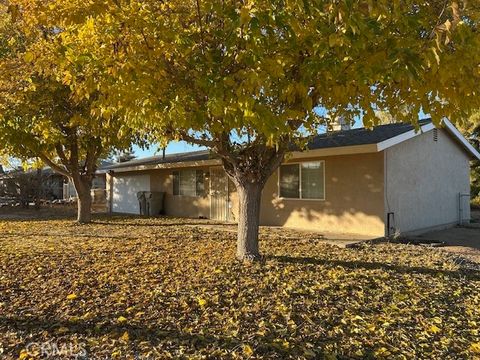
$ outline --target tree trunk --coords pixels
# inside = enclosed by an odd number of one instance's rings
[[[42,187],[42,169],[38,168],[36,172],[36,178],[35,197],[35,208],[36,210],[40,210],[41,205]]]
[[[73,177],[73,181],[77,194],[77,223],[83,224],[90,223],[92,218],[91,211],[92,204],[91,193],[91,188],[92,182],[88,177],[80,176],[76,177],[78,178]]]
[[[247,184],[237,183],[237,188],[239,200],[239,214],[237,240],[237,258],[241,260],[249,260],[251,261],[260,259],[259,246],[258,240],[259,234],[259,225],[260,211],[261,195],[263,188],[263,184],[259,183],[249,183]]]
[[[90,223],[92,218],[91,212],[92,202],[90,191],[82,192],[81,193],[77,191],[78,196],[77,207],[77,222],[81,224],[83,224]]]
[[[222,159],[223,168],[236,187],[238,192],[239,202],[239,212],[237,242],[237,251],[236,255],[239,260],[246,260],[253,261],[261,259],[259,251],[259,242],[260,208],[262,191],[268,179],[272,174],[280,165],[283,160],[288,147],[286,146],[273,147],[261,142],[266,141],[263,137],[258,137],[255,142],[246,144],[242,146],[231,144],[229,138],[229,134],[224,134],[223,142],[216,147],[216,152]]]

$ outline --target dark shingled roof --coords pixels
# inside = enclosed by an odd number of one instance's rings
[[[315,136],[308,144],[308,149],[314,149],[329,148],[359,145],[375,144],[394,137],[414,129],[411,124],[397,123],[377,126],[372,129],[360,128],[342,131],[330,132]],[[105,167],[101,170],[106,170],[130,167],[161,164],[166,163],[174,163],[206,160],[215,158],[215,154],[211,154],[209,150],[201,150],[192,152],[169,154],[164,156],[160,155],[139,159],[135,159],[127,162],[119,163]],[[418,121],[420,126],[430,123],[430,119]]]
[[[380,125],[375,127],[372,129],[360,128],[343,131],[330,132],[316,136],[309,142],[308,149],[315,149],[339,147],[359,145],[377,144],[378,143],[389,139],[414,129],[414,127],[410,124],[396,123],[394,124]],[[431,122],[430,119],[419,120],[419,125],[422,126]]]

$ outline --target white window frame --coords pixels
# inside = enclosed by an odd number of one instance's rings
[[[326,175],[326,171],[325,160],[314,160],[312,161],[308,161],[290,162],[281,164],[278,168],[277,173],[277,198],[281,200],[306,201],[326,201],[326,181],[325,183]],[[301,165],[306,163],[321,163],[323,167],[323,184],[324,188],[323,194],[323,198],[314,199],[310,198],[302,198],[303,194],[302,187],[302,169]],[[300,198],[294,198],[284,197],[280,196],[281,192],[280,190],[281,168],[282,165],[299,165],[299,192]]]
[[[172,193],[174,197],[201,197],[205,196],[205,183],[206,171],[202,169],[190,169],[186,168],[188,169],[183,169],[173,170],[172,173]],[[180,178],[182,170],[183,171],[187,171],[185,170],[191,170],[195,171],[195,186],[194,184],[195,191],[195,195],[191,195],[175,194],[174,191],[175,175],[173,173],[178,172]],[[202,170],[203,174],[204,190],[204,194],[198,194],[197,190],[197,172]],[[179,193],[180,191],[180,187],[179,188]],[[179,185],[180,186],[180,182]]]

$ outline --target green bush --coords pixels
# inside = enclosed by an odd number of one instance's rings
[[[471,205],[472,209],[479,209],[480,211],[480,196],[477,197],[471,200]]]

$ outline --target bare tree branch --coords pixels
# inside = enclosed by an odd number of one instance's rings
[[[67,177],[67,178],[71,178],[72,177],[71,173],[69,173],[67,169],[63,168],[50,159],[44,154],[40,154],[39,157],[44,163],[48,165],[51,169],[60,174]]]
[[[181,139],[187,142],[198,145],[209,147],[214,147],[216,144],[216,142],[212,140],[202,139],[200,139],[187,133],[188,132],[181,132],[179,135]]]

